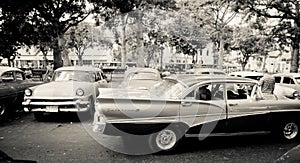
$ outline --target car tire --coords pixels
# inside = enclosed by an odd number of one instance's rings
[[[174,127],[170,128],[166,128],[159,131],[150,135],[148,141],[150,149],[155,153],[168,152],[173,151],[177,146],[181,140],[182,136],[183,136],[182,132],[178,129]]]
[[[41,122],[45,120],[44,112],[34,112],[34,116],[37,121]]]
[[[300,136],[299,137],[300,132],[299,134],[300,129],[299,122],[294,120],[285,120],[281,122],[279,126],[279,131],[278,129],[277,133],[280,138],[281,139],[285,141],[293,141],[298,140]]]

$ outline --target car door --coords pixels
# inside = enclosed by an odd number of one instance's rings
[[[1,81],[2,79],[1,86],[1,98],[5,98],[5,99],[9,97],[10,101],[11,102],[15,101],[15,99],[17,96],[17,90],[16,92],[17,86],[20,84],[16,83],[14,76],[14,72],[12,71],[5,71],[1,76]]]
[[[267,104],[262,100],[257,100],[254,96],[259,93],[259,90],[257,85],[253,83],[226,83],[226,93],[228,113],[227,126],[227,132],[231,133],[244,132],[255,132],[266,131],[268,128],[269,112],[269,108]],[[237,89],[243,89],[242,93],[246,93],[246,96],[240,96],[241,91]],[[231,89],[235,86],[236,92]],[[233,91],[237,95],[231,95]]]
[[[220,83],[211,83],[207,84],[196,86],[190,90],[190,92],[182,99],[180,109],[180,120],[186,123],[191,127],[187,134],[196,135],[204,135],[212,133],[224,132],[225,126],[226,114],[226,110],[224,96],[224,84]],[[199,91],[197,91],[205,86],[210,92],[210,98],[207,99],[203,98],[204,99],[198,98],[202,95],[198,95]]]

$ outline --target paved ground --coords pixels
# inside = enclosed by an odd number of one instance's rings
[[[113,162],[272,162],[274,161],[289,150],[297,145],[297,143],[282,143],[272,139],[268,136],[252,136],[232,137],[212,138],[201,142],[196,139],[188,139],[172,153],[165,155],[151,154],[140,156],[128,155],[116,152],[110,149],[127,149],[122,143],[120,137],[107,137],[99,135],[99,137],[103,142],[97,142],[87,131],[86,126],[88,129],[91,123],[87,121],[82,123],[73,115],[59,115],[52,116],[48,122],[36,122],[32,114],[28,114],[20,118],[11,122],[7,122],[0,124],[0,150],[15,159],[34,160],[38,162],[51,162],[55,163],[60,162]],[[105,141],[106,147],[101,145]],[[142,145],[137,143],[136,146]]]

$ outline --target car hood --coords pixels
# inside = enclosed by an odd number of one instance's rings
[[[150,92],[146,90],[129,89],[123,88],[125,89],[119,88],[99,88],[99,90],[100,94],[99,94],[98,98],[103,98],[120,99],[130,99],[134,98],[136,99],[141,98],[145,99],[153,98],[155,95],[150,94]]]
[[[54,97],[52,98],[61,97],[72,97],[76,95],[76,93],[77,89],[81,88],[82,89],[87,93],[91,91],[93,84],[88,82],[67,81],[62,82],[62,81],[58,82],[52,82],[40,85],[37,86],[32,88],[33,92],[32,97]]]

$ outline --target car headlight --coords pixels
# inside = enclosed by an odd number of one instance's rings
[[[25,92],[26,97],[27,96],[31,96],[32,94],[32,90],[30,89],[26,89]]]
[[[80,88],[76,90],[76,95],[79,96],[83,96],[84,94],[84,90]]]
[[[299,92],[297,91],[296,90],[293,94],[294,99],[295,98],[298,98],[299,96]]]

